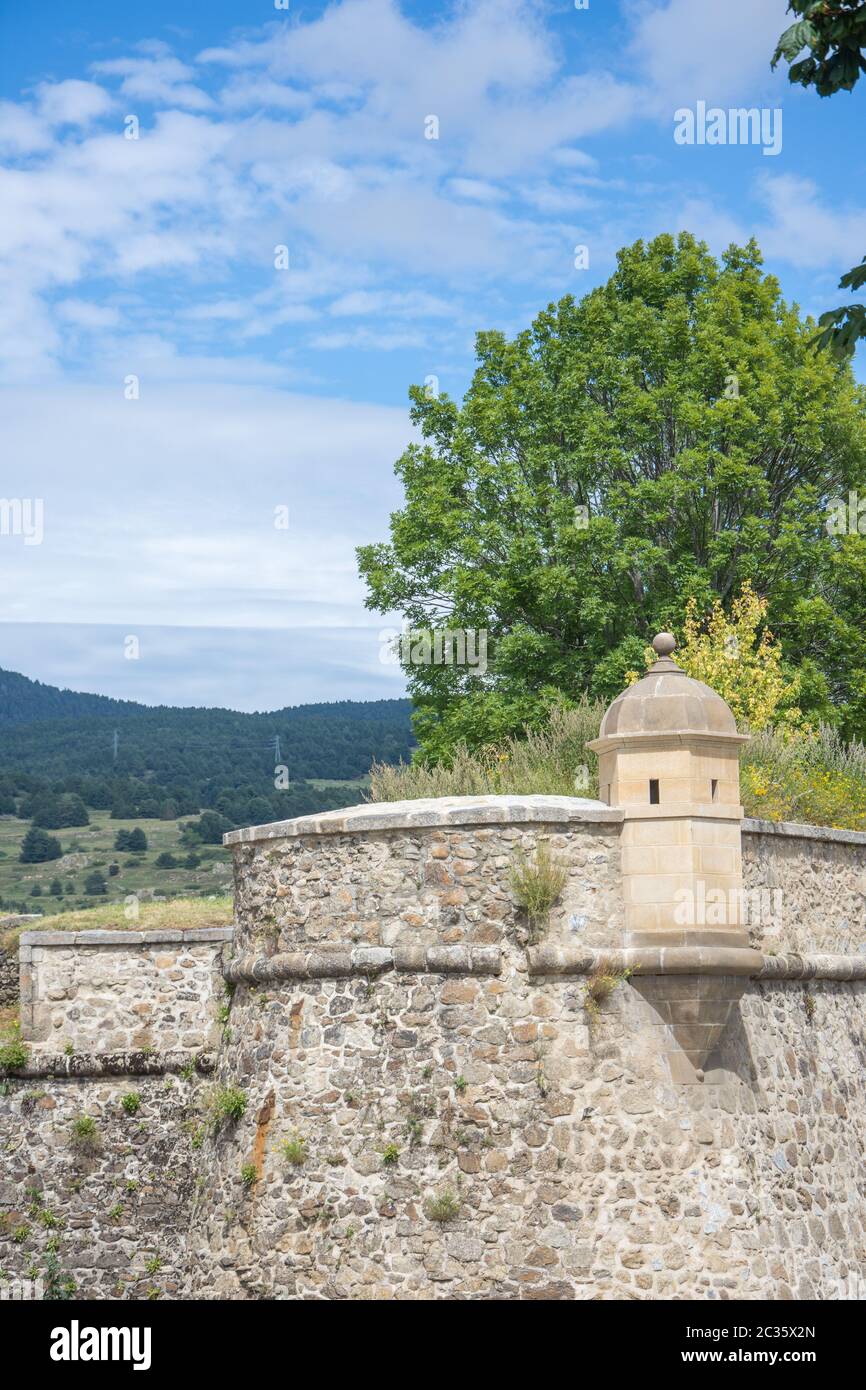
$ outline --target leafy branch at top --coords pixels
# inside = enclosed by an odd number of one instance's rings
[[[789,63],[789,80],[804,87],[814,87],[820,96],[831,96],[841,90],[852,91],[866,67],[863,50],[866,45],[866,5],[856,0],[789,0],[788,10],[799,17],[779,38],[771,65],[774,69],[781,59]],[[819,319],[820,332],[812,342],[817,349],[828,348],[837,359],[851,357],[859,340],[866,337],[866,305],[853,304],[824,312]],[[838,287],[854,291],[866,283],[866,261],[865,257],[863,262],[842,276]],[[809,56],[798,57],[806,49]]]

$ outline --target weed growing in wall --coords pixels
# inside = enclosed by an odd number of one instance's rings
[[[526,915],[530,942],[536,943],[548,922],[550,910],[563,891],[568,877],[568,869],[554,859],[545,840],[540,840],[531,859],[518,850],[515,856],[509,874],[509,882],[514,899]]]
[[[121,1105],[125,1113],[130,1116],[137,1114],[141,1105],[141,1098],[140,1093],[136,1091],[132,1091],[124,1094],[121,1099]]]
[[[77,1291],[74,1279],[61,1270],[57,1253],[55,1249],[49,1249],[46,1256],[44,1269],[42,1275],[44,1287],[43,1299],[53,1301],[57,1301],[73,1299]]]
[[[250,1162],[242,1165],[240,1171],[240,1175],[243,1186],[248,1190],[252,1188],[257,1180],[258,1176],[255,1164]]]
[[[100,1147],[100,1138],[98,1128],[95,1120],[92,1116],[82,1115],[72,1121],[70,1137],[70,1147],[76,1152],[83,1155],[96,1153]]]
[[[235,1123],[244,1115],[247,1104],[247,1097],[244,1091],[236,1087],[217,1087],[211,1095],[208,1107],[210,1113],[212,1129],[217,1130],[227,1123]]]
[[[0,1041],[0,1073],[4,1073],[22,1068],[27,1064],[29,1054],[28,1049],[21,1039],[17,1025],[6,1031]]]
[[[591,1022],[596,1021],[600,1014],[602,1003],[606,1001],[618,986],[625,982],[634,971],[629,967],[619,970],[608,961],[604,959],[598,961],[584,988],[583,1004]]]
[[[461,1208],[462,1204],[457,1194],[449,1187],[444,1187],[436,1194],[428,1198],[424,1205],[424,1211],[429,1220],[439,1223],[444,1223],[456,1218]]]
[[[305,1139],[298,1134],[283,1141],[280,1146],[280,1152],[285,1160],[293,1166],[302,1166],[307,1159],[307,1144]]]

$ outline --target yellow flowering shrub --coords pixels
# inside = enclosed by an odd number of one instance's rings
[[[756,594],[747,581],[732,604],[729,616],[717,599],[708,617],[699,618],[694,598],[688,601],[684,626],[684,640],[675,652],[675,659],[687,674],[716,690],[732,709],[738,726],[756,730],[773,727],[779,732],[793,732],[803,729],[802,714],[796,703],[799,690],[799,680],[783,672],[780,648],[765,624],[768,602]],[[652,648],[646,648],[647,667],[658,658]],[[638,678],[636,673],[629,673],[629,680]]]
[[[807,765],[783,763],[775,767],[765,763],[745,763],[741,770],[741,796],[746,815],[773,821],[787,821],[843,829],[866,830],[866,782],[855,774]]]

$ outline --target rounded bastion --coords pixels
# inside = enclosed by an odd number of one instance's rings
[[[218,1061],[215,1096],[243,1093],[243,1113],[216,1114],[201,1148],[201,1179],[191,1221],[189,1294],[196,1297],[371,1299],[765,1298],[822,1296],[855,1265],[863,1235],[860,1135],[819,1076],[845,1077],[853,1114],[866,1112],[848,1030],[839,1025],[853,985],[835,985],[820,1004],[841,1017],[808,1037],[800,983],[739,981],[735,1004],[709,996],[659,950],[641,957],[648,971],[671,969],[662,998],[643,987],[625,962],[621,808],[579,798],[505,795],[369,805],[233,832],[237,927],[223,967],[232,1002]],[[529,920],[515,897],[514,866],[536,865],[540,843],[563,873],[549,911]],[[716,1048],[704,1071],[684,1060],[683,1030],[692,1027]],[[776,1064],[787,1055],[804,1059],[794,1074]],[[740,952],[752,972],[760,956]],[[796,1192],[810,1191],[808,1213]]]

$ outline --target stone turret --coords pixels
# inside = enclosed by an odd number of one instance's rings
[[[640,979],[638,988],[668,1024],[675,1045],[668,1058],[675,1080],[699,1080],[760,957],[749,948],[742,878],[739,754],[749,737],[738,733],[731,709],[716,691],[687,675],[671,657],[677,643],[671,633],[659,633],[652,643],[658,658],[646,675],[616,698],[602,721],[599,738],[587,746],[597,751],[602,799],[623,813],[621,844],[626,948],[632,952]]]
[[[597,739],[588,746],[598,753],[602,801],[623,810],[623,875],[627,947],[715,945],[737,947],[748,945],[743,930],[740,825],[739,753],[748,737],[737,732],[733,713],[717,692],[687,675],[671,657],[676,644],[672,634],[662,632],[652,642],[658,658],[645,677],[624,691],[607,710]]]

